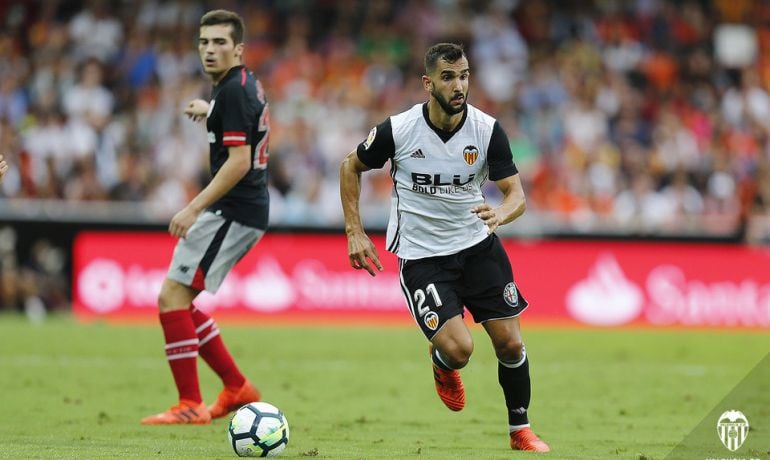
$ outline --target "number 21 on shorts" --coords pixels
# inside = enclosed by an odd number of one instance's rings
[[[423,317],[430,309],[428,305],[425,304],[426,294],[431,296],[437,309],[441,307],[442,303],[439,295],[434,283],[432,283],[427,286],[425,290],[417,289],[413,294],[413,299],[416,304],[416,310],[419,317]]]

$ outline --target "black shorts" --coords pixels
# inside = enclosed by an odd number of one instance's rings
[[[414,260],[399,260],[401,287],[413,317],[429,340],[452,317],[463,314],[463,307],[467,308],[476,323],[480,323],[491,320],[515,317],[524,311],[528,305],[515,284],[509,259],[498,237],[494,233],[480,243],[452,255],[432,257]]]

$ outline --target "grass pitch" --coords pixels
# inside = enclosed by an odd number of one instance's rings
[[[290,423],[291,440],[282,458],[382,458],[461,459],[534,458],[529,454],[509,450],[503,397],[497,383],[496,362],[484,330],[473,328],[477,348],[468,367],[463,372],[467,395],[466,410],[455,414],[444,408],[434,391],[426,344],[416,327],[306,327],[265,327],[222,324],[223,336],[244,372],[260,387],[265,400],[284,410]],[[754,332],[564,329],[530,328],[523,326],[530,359],[534,393],[529,413],[534,429],[554,450],[547,458],[570,459],[624,458],[663,459],[701,420],[770,350],[770,336]],[[225,419],[208,426],[147,427],[139,425],[139,418],[166,408],[176,401],[176,394],[163,352],[162,334],[159,326],[80,325],[68,318],[51,318],[37,326],[17,316],[0,316],[0,408],[0,458],[236,458],[227,442]],[[201,360],[199,368],[204,399],[212,401],[221,384]]]

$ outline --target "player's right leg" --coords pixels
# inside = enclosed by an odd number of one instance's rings
[[[194,323],[187,307],[197,295],[199,291],[167,278],[162,286],[158,301],[160,311],[159,316],[165,339],[165,352],[179,396],[179,402],[166,411],[143,418],[140,423],[151,425],[180,424],[210,424],[211,418],[200,393],[197,369],[199,342]]]
[[[448,319],[444,325],[431,339],[430,354],[433,365],[434,380],[437,392],[441,400],[450,410],[459,411],[465,407],[465,392],[459,370],[467,365],[473,350],[473,342],[470,334],[460,315]]]
[[[415,260],[400,260],[400,275],[401,287],[412,315],[426,337],[431,342],[430,353],[436,390],[441,400],[448,408],[454,411],[462,410],[465,404],[465,394],[459,370],[466,365],[473,350],[473,343],[469,332],[462,319],[463,307],[454,289],[454,283],[459,277],[458,265],[452,256]]]

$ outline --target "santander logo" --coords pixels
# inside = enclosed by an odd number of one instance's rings
[[[661,325],[676,324],[689,325],[766,326],[770,325],[770,282],[763,283],[754,279],[728,280],[709,283],[695,279],[688,279],[679,267],[672,265],[660,265],[651,270],[647,278],[646,286],[650,304],[646,314],[647,318],[651,323]]]
[[[303,259],[292,266],[285,268],[274,257],[264,256],[258,259],[254,265],[238,267],[228,274],[215,296],[205,291],[196,298],[195,305],[205,311],[224,309],[244,309],[266,313],[275,313],[291,309],[310,310],[350,310],[403,311],[405,306],[398,284],[398,275],[393,273],[382,273],[375,278],[365,277],[351,270],[337,271],[326,266],[322,261],[311,258]],[[76,287],[80,303],[87,309],[99,314],[111,313],[124,309],[156,309],[157,297],[166,274],[165,269],[133,264],[126,266],[115,260],[107,258],[96,258],[87,263],[78,275]]]
[[[620,264],[613,254],[605,253],[600,255],[588,271],[587,277],[577,282],[567,290],[565,297],[566,310],[576,319],[587,324],[601,326],[614,326],[628,323],[642,316],[650,323],[656,325],[711,326],[740,326],[763,327],[770,326],[770,283],[750,278],[740,279],[725,279],[707,282],[694,275],[687,276],[682,268],[669,262],[651,267],[642,283],[636,283],[625,275]]]
[[[575,319],[588,324],[602,326],[613,326],[627,323],[638,317],[644,306],[644,298],[642,290],[633,282],[627,278],[618,262],[612,254],[607,253],[599,256],[594,266],[590,268],[588,276],[571,287],[566,294],[566,308]]]

